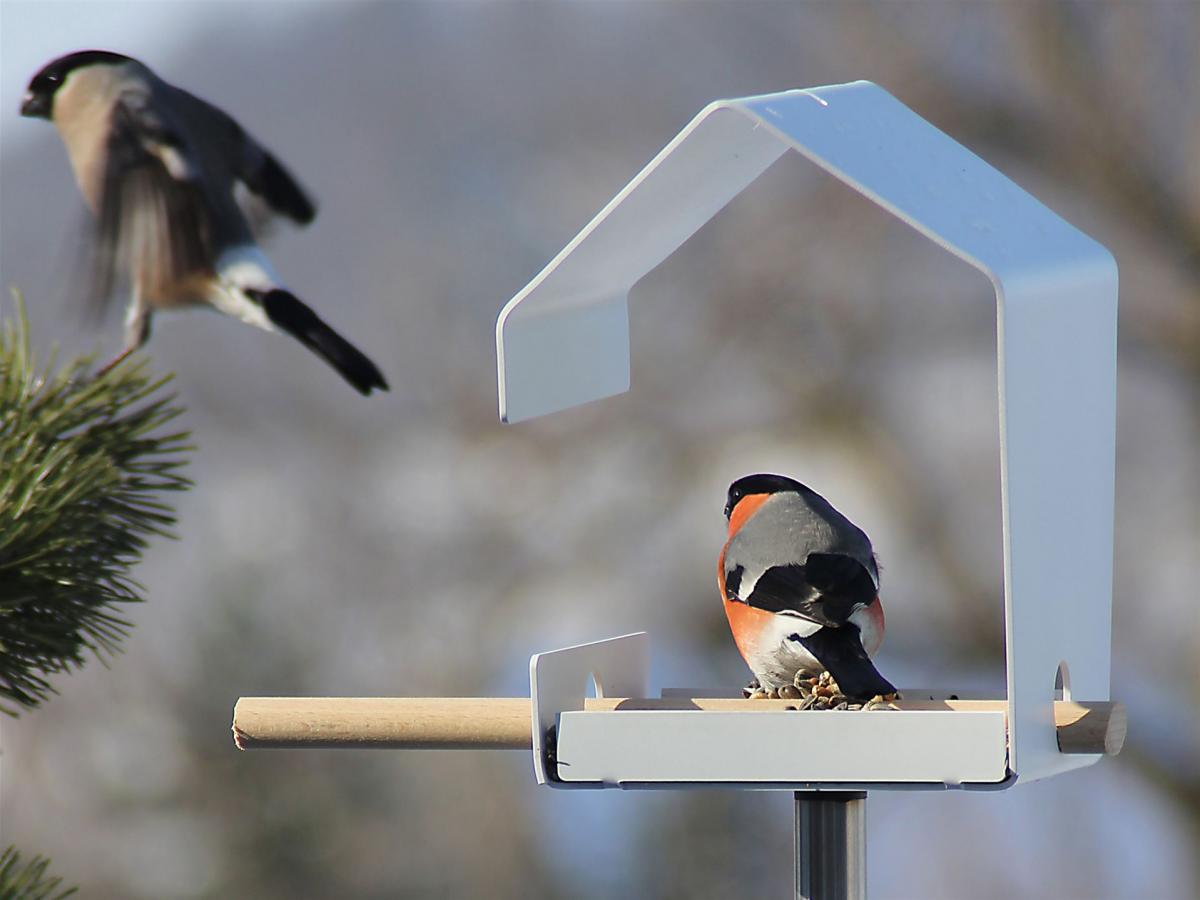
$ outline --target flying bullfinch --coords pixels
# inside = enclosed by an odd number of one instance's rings
[[[718,583],[736,646],[765,691],[792,684],[798,672],[815,674],[826,669],[846,697],[863,698],[894,694],[896,689],[876,670],[870,658],[880,646],[884,632],[884,617],[878,594],[879,574],[869,537],[812,489],[792,479],[773,474],[755,474],[736,480],[729,488],[725,511],[729,534],[718,562]]]
[[[388,387],[377,366],[287,289],[254,240],[254,227],[273,215],[283,215],[302,225],[316,216],[313,202],[283,165],[224,111],[160,79],[142,63],[111,51],[89,50],[69,54],[47,64],[32,78],[21,106],[22,116],[51,120],[65,144],[76,180],[98,226],[94,292],[101,305],[109,299],[119,271],[128,271],[132,294],[127,308],[124,349],[110,367],[148,340],[154,311],[204,304],[264,330],[287,332],[325,360],[362,394]],[[237,190],[248,192],[255,199],[234,196]]]

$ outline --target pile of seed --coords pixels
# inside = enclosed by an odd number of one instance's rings
[[[791,710],[859,710],[896,709],[891,701],[899,698],[898,694],[874,697],[864,702],[844,696],[828,671],[823,671],[817,677],[805,672],[797,672],[793,685],[785,685],[777,690],[764,690],[755,679],[743,692],[750,699],[782,699],[799,701]]]

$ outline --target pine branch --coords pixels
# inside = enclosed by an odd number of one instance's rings
[[[77,887],[60,891],[61,878],[45,876],[50,860],[35,856],[30,862],[23,864],[19,853],[10,845],[0,855],[0,900],[61,900],[76,893]]]
[[[144,359],[124,363],[98,377],[91,375],[92,356],[78,358],[56,370],[54,355],[41,371],[30,349],[27,321],[19,295],[16,316],[5,321],[0,340],[0,711],[16,715],[16,706],[31,710],[55,691],[47,676],[83,665],[88,650],[102,660],[114,653],[132,625],[120,613],[121,605],[140,601],[140,587],[129,575],[152,535],[169,536],[176,519],[172,507],[161,498],[163,492],[185,490],[191,483],[181,473],[189,447],[187,432],[160,433],[160,429],[183,411],[163,388],[170,378],[150,379]]]

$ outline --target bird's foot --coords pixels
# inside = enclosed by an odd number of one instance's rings
[[[902,698],[900,692],[895,691],[884,694],[877,694],[862,704],[862,708],[870,710],[879,709],[900,709],[893,702]]]
[[[99,369],[94,377],[97,379],[101,378],[131,355],[135,348],[131,347],[125,349],[109,362]]]
[[[793,699],[799,696],[796,692],[788,693],[791,689],[786,685],[779,688],[767,688],[762,686],[758,678],[754,678],[743,690],[743,695],[748,699]]]
[[[793,684],[802,696],[815,696],[819,698],[829,698],[840,694],[836,684],[826,670],[817,674],[801,671],[795,675]]]
[[[766,699],[768,696],[768,692],[762,688],[757,678],[753,678],[743,690],[743,694],[746,699]]]

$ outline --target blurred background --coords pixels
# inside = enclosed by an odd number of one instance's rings
[[[633,386],[630,394],[519,426],[501,426],[495,409],[495,314],[709,100],[865,78],[875,80],[1114,251],[1122,274],[1113,696],[1129,705],[1130,736],[1122,755],[1080,772],[1002,793],[875,793],[869,801],[870,889],[875,898],[1200,896],[1200,617],[1191,578],[1200,548],[1200,80],[1200,8],[1193,4],[1015,3],[20,3],[0,4],[0,283],[24,291],[38,346],[116,352],[120,315],[93,330],[70,301],[83,208],[53,128],[15,114],[27,79],[53,56],[91,46],[127,52],[242,120],[316,195],[321,214],[308,230],[280,227],[269,250],[291,286],[382,366],[394,390],[363,400],[303,347],[212,314],[159,316],[149,350],[158,371],[173,371],[197,444],[194,491],[180,499],[180,541],[155,543],[138,573],[148,596],[123,656],[57,681],[63,695],[3,727],[3,840],[54,857],[54,869],[90,897],[790,897],[792,804],[787,793],[561,793],[536,788],[525,753],[237,752],[228,734],[238,695],[525,695],[530,653],[645,628],[655,641],[653,684],[738,687],[749,677],[729,638],[714,583],[726,485],[749,471],[781,471],[811,484],[871,533],[882,561],[889,631],[878,665],[896,684],[1004,691],[994,297],[985,278],[790,153],[632,292]]]

